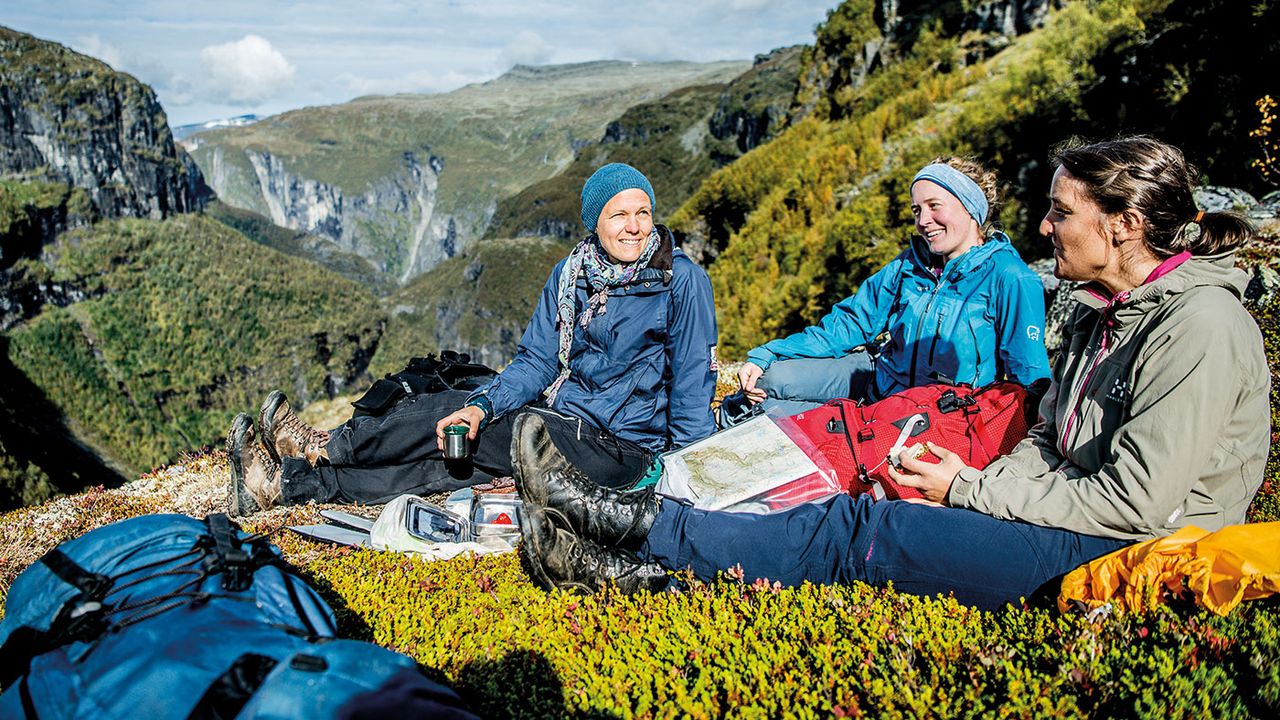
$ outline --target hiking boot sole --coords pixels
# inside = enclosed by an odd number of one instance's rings
[[[531,508],[525,507],[521,524],[522,540],[518,555],[526,572],[537,586],[548,591],[557,587],[557,583],[549,576],[542,562],[543,552],[542,542],[543,526],[548,520],[539,506]],[[555,530],[553,526],[551,531],[553,538]]]
[[[253,421],[247,413],[239,413],[233,421],[228,432],[225,449],[228,457],[229,473],[228,496],[228,510],[230,515],[243,516],[260,509],[257,503],[245,490],[245,470],[242,459],[241,450],[247,442],[254,441],[246,437],[253,431]]]
[[[281,459],[273,441],[267,443],[266,439],[275,437],[274,416],[279,408],[289,400],[283,391],[275,390],[268,394],[261,407],[258,419],[258,436],[273,462],[279,464]]]

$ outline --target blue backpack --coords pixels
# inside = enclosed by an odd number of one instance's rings
[[[417,717],[473,718],[454,691],[426,678],[412,659],[369,643],[335,639],[335,616],[324,600],[293,571],[264,537],[246,535],[220,513],[201,521],[183,515],[150,515],[117,522],[59,545],[19,575],[10,588],[0,633],[0,717],[57,718],[274,718],[375,717],[393,713]]]

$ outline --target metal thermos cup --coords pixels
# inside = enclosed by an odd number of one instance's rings
[[[467,436],[470,428],[466,425],[451,425],[444,428],[444,458],[452,460],[463,459],[469,455],[469,442]]]

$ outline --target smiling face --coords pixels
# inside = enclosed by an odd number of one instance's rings
[[[639,258],[653,229],[652,210],[649,197],[645,191],[633,188],[619,192],[606,203],[599,216],[596,231],[604,249],[611,259],[618,263],[631,263]]]
[[[917,231],[928,243],[931,252],[942,256],[949,261],[981,243],[981,232],[979,226],[956,197],[936,183],[928,180],[919,180],[911,187],[912,207]]]
[[[1108,281],[1120,264],[1108,231],[1108,217],[1087,195],[1084,183],[1071,175],[1064,167],[1059,167],[1053,178],[1050,196],[1050,207],[1040,225],[1039,232],[1053,243],[1055,264],[1054,275],[1060,279],[1084,282],[1100,281],[1110,289],[1115,290]]]

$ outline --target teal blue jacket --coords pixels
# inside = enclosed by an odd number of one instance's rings
[[[793,335],[767,343],[748,352],[748,360],[765,369],[777,359],[841,357],[860,347],[874,345],[880,336],[888,333],[876,364],[876,391],[880,398],[907,388],[935,382],[958,382],[981,386],[1002,378],[1029,385],[1050,375],[1043,337],[1045,315],[1043,282],[1027,267],[1004,234],[997,232],[983,243],[947,263],[937,275],[928,263],[928,249],[919,238],[887,265],[865,281],[854,295],[840,302],[818,324]]]

